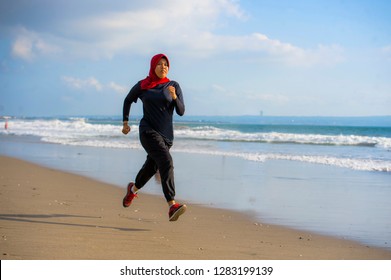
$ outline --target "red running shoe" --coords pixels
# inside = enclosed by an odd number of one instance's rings
[[[179,216],[183,214],[186,211],[187,207],[186,205],[178,204],[180,203],[176,203],[172,205],[169,210],[169,221],[174,221],[178,220]]]
[[[127,193],[123,199],[123,207],[129,207],[131,205],[132,201],[136,196],[137,198],[137,194],[134,194],[131,189],[135,185],[132,182],[128,184],[127,189]]]

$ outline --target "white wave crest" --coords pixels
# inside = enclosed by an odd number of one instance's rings
[[[291,133],[270,132],[264,133],[247,133],[208,126],[194,127],[182,126],[175,130],[175,137],[183,142],[184,144],[174,146],[174,150],[179,152],[196,153],[237,157],[252,161],[263,162],[267,160],[287,160],[330,165],[358,170],[391,172],[391,163],[388,156],[374,160],[367,157],[354,157],[322,155],[298,154],[292,149],[283,153],[264,153],[247,151],[243,152],[228,151],[217,147],[220,145],[197,145],[198,148],[190,149],[186,146],[188,142],[196,143],[201,140],[214,141],[241,142],[284,143],[318,145],[364,146],[380,148],[385,154],[391,147],[391,138],[350,135],[295,134]],[[35,119],[31,120],[15,119],[9,122],[7,131],[0,131],[1,134],[9,133],[15,135],[30,135],[39,137],[42,141],[66,145],[86,146],[104,148],[123,148],[142,149],[138,137],[138,125],[131,125],[132,133],[125,136],[121,133],[122,123],[114,124],[90,123],[84,118],[72,118],[67,120],[49,119]]]
[[[175,136],[179,138],[185,138],[203,140],[224,141],[247,142],[283,143],[307,144],[314,145],[335,145],[358,146],[375,146],[380,148],[389,149],[391,148],[391,138],[381,137],[376,137],[352,135],[333,135],[311,134],[299,134],[274,132],[260,133],[245,133],[237,131],[217,128],[215,127],[208,126],[204,127],[200,127],[175,130]]]
[[[268,160],[283,160],[305,162],[310,163],[327,165],[340,167],[363,171],[368,171],[391,172],[391,164],[389,161],[381,160],[364,159],[350,158],[343,158],[328,156],[300,155],[281,154],[271,153],[254,153],[236,152],[214,151],[182,149],[178,149],[175,151],[181,152],[199,154],[204,154],[220,156],[234,157],[241,158],[247,160],[259,162],[264,162]]]

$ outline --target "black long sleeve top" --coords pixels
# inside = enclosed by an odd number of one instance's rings
[[[160,84],[151,89],[143,90],[141,88],[141,81],[134,85],[124,100],[123,109],[123,121],[128,121],[132,102],[136,103],[139,98],[143,104],[143,117],[140,122],[139,127],[139,132],[141,133],[147,130],[152,129],[161,134],[170,145],[174,141],[173,126],[173,115],[174,107],[177,114],[181,116],[185,113],[185,106],[182,91],[178,83],[174,81],[169,82],[164,84]],[[167,88],[169,86],[174,86],[176,91],[177,99],[173,100]]]

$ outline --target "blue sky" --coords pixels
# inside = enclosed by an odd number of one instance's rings
[[[262,110],[265,115],[294,116],[356,116],[391,115],[391,1],[370,0],[282,1],[261,0],[257,1],[203,0],[192,1],[174,0],[107,1],[103,0],[0,0],[0,115],[33,116],[76,115],[121,115],[123,99],[132,86],[147,75],[151,56],[163,52],[171,59],[169,78],[178,81],[183,91],[188,115],[257,115]],[[132,114],[142,114],[141,102],[132,107]]]

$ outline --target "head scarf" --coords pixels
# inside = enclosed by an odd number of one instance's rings
[[[166,55],[162,54],[156,54],[158,55],[153,56],[151,60],[150,67],[149,75],[143,80],[141,82],[141,89],[145,90],[153,88],[159,84],[161,84],[169,82],[170,80],[166,77],[162,79],[157,76],[155,72],[155,69],[157,65],[161,58],[165,58],[167,61],[169,67],[169,61]]]

